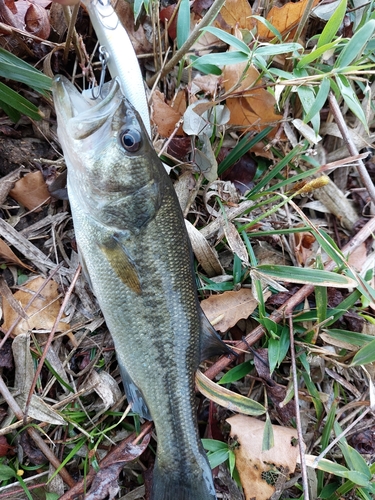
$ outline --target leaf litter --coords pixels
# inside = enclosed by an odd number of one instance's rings
[[[196,384],[208,400],[200,396],[200,420],[205,423],[205,434],[233,447],[238,476],[227,458],[229,469],[242,485],[244,498],[298,498],[304,489],[304,498],[335,498],[336,491],[344,498],[371,498],[375,491],[371,476],[375,471],[372,440],[374,387],[373,321],[374,299],[372,276],[374,249],[370,236],[374,232],[372,185],[357,172],[355,161],[362,161],[373,175],[372,157],[350,160],[373,143],[372,75],[349,44],[354,32],[370,19],[372,12],[361,9],[352,15],[341,0],[329,12],[323,2],[303,0],[276,5],[262,13],[256,4],[228,0],[213,25],[224,32],[220,39],[208,31],[192,46],[197,56],[216,56],[218,71],[205,75],[194,62],[181,72],[162,76],[151,96],[155,134],[176,179],[188,175],[191,181],[182,185],[180,196],[196,259],[200,298],[203,310],[237,355],[203,363]],[[47,456],[70,489],[62,498],[71,498],[92,481],[99,463],[101,468],[88,498],[132,494],[146,478],[153,462],[149,426],[142,444],[116,445],[133,442],[140,425],[138,418],[127,414],[113,348],[93,294],[80,276],[55,328],[53,340],[33,394],[29,394],[36,367],[78,266],[74,235],[66,201],[52,199],[46,185],[61,173],[54,127],[46,127],[48,141],[36,137],[34,124],[23,118],[16,125],[4,114],[0,118],[13,146],[5,148],[1,203],[2,335],[11,330],[15,369],[6,358],[1,372],[12,392],[0,387],[6,402],[0,433],[8,438],[0,466],[23,471],[31,492],[36,484],[46,496],[47,486],[35,480],[29,466],[34,459],[50,478],[57,473],[43,462]],[[60,44],[67,29],[59,6],[48,7],[46,2],[28,3],[9,2],[0,6],[4,47],[34,64],[41,56],[40,38],[46,38],[44,70],[49,76],[61,70]],[[134,25],[127,3],[122,12],[148,82],[163,69],[161,59],[153,56],[154,47],[173,45],[177,26],[168,25],[168,36],[161,30],[172,12],[159,15],[153,8]],[[85,46],[74,43],[83,72],[94,74],[87,55],[94,49],[95,38],[87,32],[87,19],[82,13],[75,29],[85,36]],[[324,269],[332,272],[335,268],[347,279],[348,289],[337,290],[334,279],[312,285],[311,271]],[[24,412],[54,447],[46,450],[37,434],[16,436]],[[337,97],[343,92],[338,115],[326,97],[319,103],[322,69]],[[303,193],[300,186],[325,172],[330,176],[329,185]],[[194,26],[213,2],[196,1],[189,22]],[[223,483],[219,475],[215,480],[223,498],[229,498],[234,485],[229,473]],[[295,444],[297,418],[306,449],[307,468]],[[304,51],[277,53],[277,43],[298,42]],[[252,61],[234,54],[242,43],[251,48]],[[314,117],[304,98],[306,94],[321,105]],[[26,164],[12,181],[5,167]],[[17,464],[12,449],[14,442],[24,451],[24,458]],[[223,429],[219,434],[211,416],[215,407]],[[279,292],[280,275],[288,264],[289,275]],[[226,58],[241,59],[233,64],[220,64],[219,50]],[[335,63],[344,59],[352,66],[348,74]],[[67,71],[73,74],[74,48],[70,51]],[[288,315],[293,315],[293,343],[289,338]],[[278,271],[264,279],[265,265]],[[255,460],[260,465],[255,476],[249,474]],[[35,153],[36,144],[44,149],[41,161]],[[61,496],[64,485],[48,488]],[[307,7],[314,10],[315,17],[304,18]],[[302,273],[299,286],[287,284]],[[338,125],[342,119],[349,125],[347,133]],[[326,21],[335,28],[330,40]],[[314,64],[314,49],[322,54]],[[351,140],[357,151],[346,149]],[[228,45],[225,33],[235,37]],[[344,72],[339,79],[330,70]],[[224,376],[227,382],[221,386],[216,383]],[[67,422],[75,432],[66,434]],[[271,264],[267,248],[273,249]],[[300,72],[293,70],[293,57]],[[341,253],[348,255],[349,268]],[[33,103],[42,99],[32,94]],[[83,462],[88,474],[81,474]],[[364,46],[363,60],[369,57]]]

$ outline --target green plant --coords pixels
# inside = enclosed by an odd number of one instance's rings
[[[46,92],[51,88],[51,79],[26,62],[2,48],[0,48],[0,76],[6,79],[10,79],[24,84],[28,86],[41,94],[47,96]],[[18,121],[22,113],[35,120],[39,120],[43,117],[37,106],[35,105],[5,84],[0,81],[0,106],[14,122]]]

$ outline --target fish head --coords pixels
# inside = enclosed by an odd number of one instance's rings
[[[104,86],[102,96],[95,100],[91,98],[91,94],[80,93],[69,80],[62,76],[56,76],[52,87],[58,125],[58,135],[68,169],[68,188],[69,198],[79,199],[80,205],[84,211],[105,224],[114,225],[119,228],[128,228],[132,224],[138,227],[147,222],[160,205],[161,187],[164,177],[163,167],[150,141],[142,120],[136,110],[122,94],[119,83],[116,78]]]

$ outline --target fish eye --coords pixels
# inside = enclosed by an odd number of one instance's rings
[[[142,142],[141,136],[140,132],[136,129],[130,129],[130,128],[122,131],[120,135],[120,140],[122,145],[126,151],[131,152],[135,152],[139,150]]]

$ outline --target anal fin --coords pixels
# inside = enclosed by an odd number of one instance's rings
[[[138,414],[145,419],[152,420],[149,410],[141,392],[131,378],[126,369],[122,363],[118,362],[120,372],[123,383],[126,396],[128,401],[132,408],[133,412]]]

